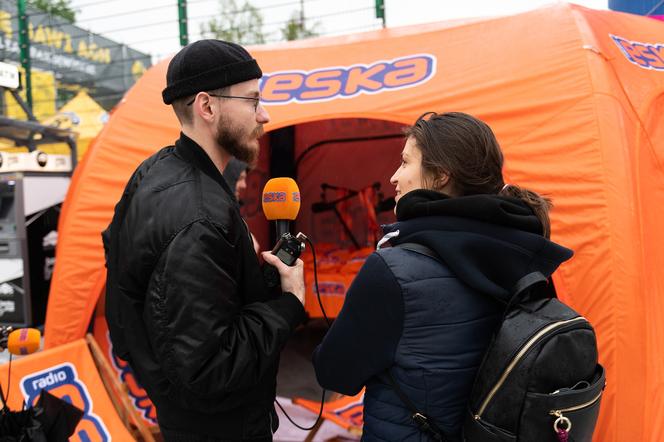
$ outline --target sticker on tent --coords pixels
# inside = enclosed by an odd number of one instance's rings
[[[110,341],[110,334],[106,332],[109,347],[107,356],[111,359],[115,368],[119,375],[120,379],[127,387],[127,394],[131,397],[134,407],[138,410],[140,415],[149,423],[155,425],[157,424],[156,409],[154,405],[149,398],[146,391],[140,385],[128,363],[115,355],[112,350],[112,344]]]
[[[615,35],[609,34],[613,41],[621,50],[627,59],[632,63],[642,68],[664,71],[664,44],[654,44],[631,41]]]
[[[436,58],[429,54],[417,54],[390,60],[376,61],[370,64],[357,64],[350,66],[327,67],[310,71],[285,71],[269,73],[262,77],[260,86],[262,102],[266,104],[286,104],[292,102],[308,103],[326,101],[338,98],[349,98],[362,94],[375,94],[417,86],[427,82],[432,78],[436,70]]]
[[[84,414],[76,429],[75,433],[69,440],[83,442],[104,442],[110,440],[110,433],[98,415],[94,414],[92,397],[85,385],[79,377],[73,364],[69,363],[63,363],[24,377],[21,381],[20,386],[27,403],[30,407],[35,405],[43,388],[58,397],[63,399],[82,410]]]

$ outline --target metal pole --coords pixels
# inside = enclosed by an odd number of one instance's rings
[[[382,20],[382,27],[386,29],[386,25],[385,0],[375,0],[375,8],[376,18],[381,18]]]
[[[19,36],[20,58],[21,64],[25,72],[26,99],[28,107],[32,112],[33,106],[32,94],[31,73],[30,42],[29,35],[28,22],[26,10],[26,0],[18,0],[18,20]]]
[[[189,43],[188,35],[187,8],[187,4],[186,0],[178,0],[178,10],[179,22],[180,42],[181,46],[185,46]]]

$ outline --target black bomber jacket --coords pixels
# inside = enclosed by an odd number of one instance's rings
[[[166,147],[144,161],[132,175],[116,208],[112,223],[103,235],[107,254],[106,316],[115,353],[128,362],[156,407],[160,426],[186,434],[205,435],[225,440],[263,440],[270,437],[276,426],[273,405],[279,354],[291,332],[305,317],[302,305],[293,294],[270,294],[266,287],[246,224],[240,215],[237,202],[218,170],[202,148],[182,133],[175,146]]]

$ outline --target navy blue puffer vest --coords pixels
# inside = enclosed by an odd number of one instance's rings
[[[457,440],[462,419],[475,375],[494,329],[498,322],[501,308],[496,301],[471,289],[452,274],[449,268],[429,257],[402,248],[392,248],[379,251],[401,288],[404,304],[404,320],[402,336],[397,347],[392,374],[404,392],[420,411],[431,417],[448,436],[448,440]],[[382,375],[367,384],[364,414],[365,423],[363,441],[423,441],[428,439],[413,425],[409,411]]]
[[[418,428],[410,417],[411,413],[386,379],[386,370],[390,370],[397,383],[419,411],[429,416],[444,433],[447,441],[459,441],[462,419],[476,373],[514,285],[523,276],[536,270],[549,277],[560,264],[571,257],[572,252],[542,237],[542,224],[526,204],[517,199],[492,195],[478,195],[453,198],[429,190],[415,190],[403,196],[397,206],[397,223],[383,227],[392,247],[404,243],[421,244],[434,251],[441,261],[398,247],[382,249],[369,257],[348,290],[343,308],[313,357],[318,381],[324,387],[349,395],[357,394],[365,385],[363,441],[426,441],[427,437]]]

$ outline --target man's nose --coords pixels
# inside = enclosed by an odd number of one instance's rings
[[[263,105],[263,104],[259,102],[256,113],[256,121],[261,124],[266,124],[270,121],[270,117],[267,111]]]

